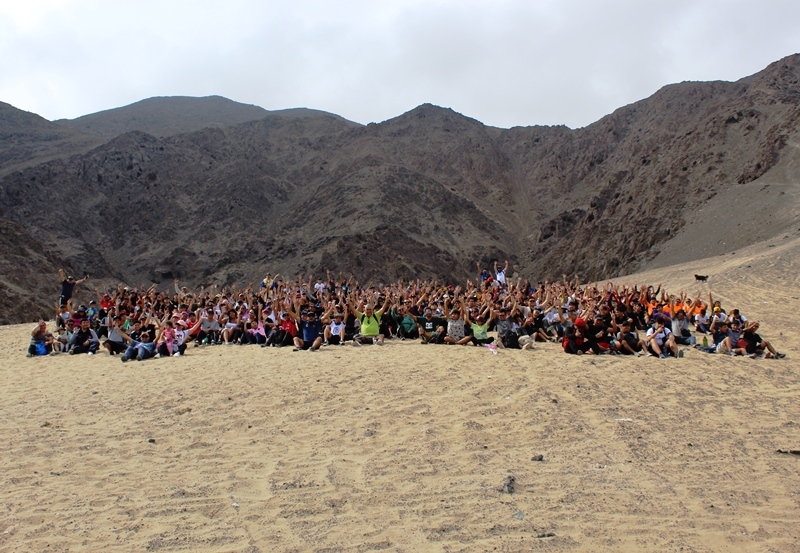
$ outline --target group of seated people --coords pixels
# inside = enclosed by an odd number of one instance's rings
[[[119,355],[122,361],[184,355],[190,342],[196,347],[218,345],[256,345],[314,352],[327,346],[383,345],[387,339],[418,340],[422,343],[530,350],[536,342],[559,342],[564,352],[570,354],[682,357],[686,345],[706,352],[762,358],[785,357],[758,334],[759,321],[750,321],[736,309],[727,310],[709,294],[707,304],[698,294],[692,299],[684,293],[670,294],[662,287],[610,283],[581,285],[579,278],[534,283],[506,280],[507,263],[502,268],[495,262],[493,273],[478,264],[478,277],[462,286],[418,280],[363,286],[353,277],[302,278],[290,279],[268,273],[259,286],[188,289],[175,280],[172,291],[119,286],[104,292],[95,289],[96,299],[75,308],[72,296],[76,285],[89,279],[88,275],[79,281],[61,272],[62,293],[55,305],[55,334],[42,319],[32,332],[28,356],[63,353],[96,355],[102,348],[111,355]]]

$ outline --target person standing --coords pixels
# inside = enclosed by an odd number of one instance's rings
[[[63,269],[59,269],[59,276],[61,280],[61,290],[59,300],[59,306],[67,306],[72,298],[75,286],[84,282],[90,278],[87,274],[80,280],[76,281],[73,276],[66,274]]]

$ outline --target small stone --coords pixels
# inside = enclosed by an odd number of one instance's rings
[[[155,444],[155,439],[151,438],[147,440],[149,441],[148,442],[152,444]]]
[[[538,454],[538,455],[533,456],[531,460],[534,461],[538,462],[542,462],[544,459],[542,454]]]

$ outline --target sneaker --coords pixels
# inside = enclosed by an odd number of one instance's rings
[[[156,353],[155,357],[156,359],[160,359],[161,358],[161,354],[160,353]]]
[[[130,360],[125,356],[121,357],[120,359],[122,363],[125,363]]]
[[[777,359],[782,359],[786,357],[786,354],[780,352],[776,352],[774,356]]]
[[[179,352],[175,352],[173,355],[173,357],[180,357],[181,355],[181,353]]]
[[[69,353],[70,355],[74,355],[75,353],[75,351],[74,350],[70,350]]]
[[[322,347],[326,347],[329,346],[329,343],[326,339],[321,345]]]
[[[94,355],[94,352],[90,352],[92,351],[88,352],[89,357],[90,356]]]
[[[26,357],[30,358],[35,356],[34,355],[30,353],[28,353],[27,352]]]
[[[372,344],[375,345],[378,343],[377,340],[377,338],[372,338]]]
[[[430,343],[424,338],[421,339],[421,344],[424,345],[426,345]]]
[[[744,357],[748,358],[753,359],[757,356],[756,355],[755,353],[751,353],[744,356]]]

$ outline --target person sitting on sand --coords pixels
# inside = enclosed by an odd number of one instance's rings
[[[41,319],[31,333],[31,341],[27,353],[27,357],[42,356],[47,355],[53,351],[54,336],[47,329],[47,325],[45,321]]]
[[[567,313],[568,319],[564,321],[564,337],[562,343],[562,348],[566,354],[581,355],[589,351],[590,346],[586,338],[587,326],[585,320],[572,314],[577,312],[573,311]]]
[[[302,337],[299,334],[293,337],[294,348],[293,351],[299,351],[303,350],[316,351],[320,348],[323,342],[323,331],[321,322],[317,319],[317,315],[313,308],[298,313],[299,303],[296,299],[288,310],[290,314],[300,326]]]
[[[390,313],[397,329],[397,335],[401,340],[419,338],[419,332],[417,328],[417,323],[415,318],[409,311],[412,305],[411,300],[404,300],[404,303],[393,306]]]
[[[369,300],[364,307],[363,313],[354,303],[352,299],[348,298],[348,305],[360,323],[360,328],[359,332],[353,339],[353,345],[358,346],[365,344],[372,344],[383,345],[384,341],[384,335],[380,333],[380,328],[381,318],[391,299],[387,293],[383,306],[376,311]]]
[[[484,303],[481,311],[478,307],[472,315],[468,309],[464,316],[467,324],[471,329],[470,341],[474,346],[490,344],[494,342],[494,337],[488,337],[488,329],[493,320],[493,312],[488,303]],[[488,320],[485,318],[489,316]]]
[[[676,344],[691,346],[695,345],[696,341],[690,330],[688,317],[683,309],[678,309],[672,321],[671,330]]]
[[[702,307],[695,316],[694,321],[696,331],[705,334],[709,334],[711,321],[707,313],[707,309],[704,307]]]
[[[132,359],[139,361],[145,360],[154,356],[155,352],[155,343],[149,330],[142,331],[139,336],[139,340],[135,340],[128,336],[124,333],[117,329],[123,336],[130,340],[129,345],[125,352],[121,358],[121,362],[126,362]]]
[[[746,325],[741,338],[746,344],[745,348],[748,356],[762,358],[772,358],[781,359],[785,357],[785,354],[776,351],[769,341],[763,339],[757,332],[760,325],[758,321],[754,321]]]
[[[616,351],[621,354],[639,356],[642,351],[646,346],[645,342],[641,340],[631,318],[621,322],[617,336],[616,345]]]
[[[80,328],[74,333],[71,342],[71,347],[68,354],[79,354],[86,353],[93,356],[99,349],[99,339],[94,330],[90,328],[89,318],[81,319]]]
[[[738,333],[734,334],[737,340],[737,342],[732,341],[729,325],[727,321],[722,321],[715,325],[715,329],[713,333],[715,348],[716,353],[723,354],[728,354],[732,356],[737,355],[746,355],[747,353],[746,348],[739,348],[737,344],[738,340]]]
[[[460,300],[459,307],[454,307],[450,311],[450,315],[447,321],[447,330],[444,338],[444,342],[449,345],[453,344],[458,345],[465,345],[471,342],[471,337],[465,334],[465,319],[461,317],[461,313],[467,310],[462,297]],[[446,300],[446,309],[449,303]]]
[[[114,355],[122,353],[127,349],[126,341],[120,333],[115,330],[122,324],[122,319],[118,314],[112,317],[112,323],[111,328],[108,333],[108,339],[103,342],[103,347],[109,351],[109,355]]]
[[[321,321],[325,325],[323,332],[324,341],[323,342],[323,346],[332,345],[344,345],[345,339],[345,330],[346,326],[345,321],[348,307],[344,306],[344,313],[334,313],[332,317],[328,315],[324,315]]]
[[[422,344],[437,343],[441,343],[443,339],[446,321],[441,318],[434,315],[434,311],[429,307],[425,309],[423,316],[416,318]]]
[[[655,356],[661,358],[667,358],[670,353],[679,358],[679,351],[672,332],[669,328],[665,326],[665,319],[661,316],[657,316],[655,320],[655,326],[647,331],[645,342],[650,353]]]

